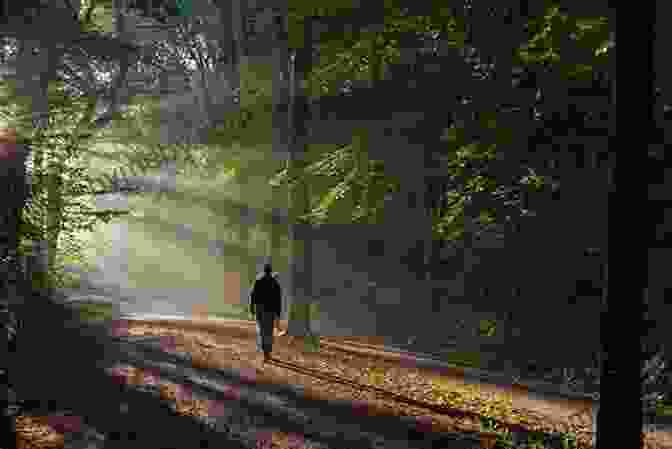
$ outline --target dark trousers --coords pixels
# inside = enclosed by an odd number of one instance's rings
[[[271,353],[273,344],[273,333],[276,316],[275,312],[271,310],[265,310],[264,305],[262,304],[257,304],[256,307],[257,335],[257,349],[260,351]]]

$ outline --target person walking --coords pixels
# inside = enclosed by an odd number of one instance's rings
[[[282,291],[279,283],[273,275],[271,264],[268,263],[264,265],[264,274],[256,279],[250,296],[250,312],[256,316],[257,326],[257,349],[264,352],[264,363],[270,361],[273,342],[273,331],[275,327],[275,320],[279,318],[281,311],[281,305]]]

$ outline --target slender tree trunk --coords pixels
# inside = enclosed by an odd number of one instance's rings
[[[252,224],[249,215],[253,212],[241,207],[238,222],[238,239],[240,244],[244,247],[249,248],[250,242],[250,231]]]
[[[276,23],[274,27],[274,45],[271,56],[272,72],[275,76],[272,83],[273,113],[272,117],[273,127],[273,156],[284,160],[289,151],[288,146],[288,138],[289,120],[287,110],[289,102],[289,57],[284,25]],[[271,263],[277,268],[280,257],[280,242],[281,230],[271,214],[265,216],[264,228],[266,229],[265,255],[266,262]],[[283,284],[282,313],[281,318],[285,319],[288,315],[291,277],[287,275]],[[273,196],[273,207],[272,212],[287,213],[284,208],[285,198],[279,198],[279,191],[274,191]],[[241,19],[239,24],[234,29],[236,35],[244,36],[244,29],[245,17],[242,13],[240,2],[232,8],[234,12],[237,10]],[[242,42],[238,47],[242,51]]]
[[[213,112],[213,106],[211,84],[211,79],[216,79],[216,75],[217,65],[213,64],[214,73],[210,68],[201,51],[196,51],[191,45],[188,50],[191,57],[196,63],[198,70],[197,93],[197,97],[199,101],[202,117],[202,123],[201,128],[209,128],[215,119]],[[181,28],[186,36],[188,30],[188,26]],[[226,40],[220,37],[219,42]]]
[[[371,208],[373,207],[370,171],[370,166],[369,141],[366,128],[357,131],[353,136],[358,165],[363,186],[361,201],[361,206],[365,215],[364,223],[371,223]],[[383,63],[381,51],[377,41],[378,31],[378,27],[372,27],[369,31],[372,33],[369,41],[369,88],[374,88],[381,79],[381,71]]]
[[[424,237],[422,244],[422,271],[424,280],[428,282],[432,282],[432,263],[434,259],[433,252],[435,248],[434,241],[432,213],[430,205],[428,203],[428,197],[429,181],[427,177],[423,177],[423,183],[421,191],[418,194],[418,201],[420,201],[420,211],[423,216],[423,220],[425,224]],[[423,165],[423,172],[427,169],[426,157],[427,155],[427,150],[424,151],[425,161]],[[429,290],[431,293],[431,285]]]
[[[281,222],[281,218],[285,218],[287,214],[286,210],[280,206],[285,202],[284,198],[280,197],[280,192],[276,190],[273,193],[272,200],[274,207],[266,217],[265,225],[267,237],[266,247],[267,249],[266,253],[268,261],[277,265],[282,258],[283,248],[283,241],[282,236],[286,229]]]
[[[291,272],[292,306],[288,326],[288,334],[295,337],[311,335],[310,322],[308,313],[312,299],[312,231],[310,225],[297,218],[310,211],[308,186],[300,172],[304,169],[307,146],[307,132],[306,127],[308,108],[307,91],[305,81],[311,70],[312,44],[312,18],[306,17],[304,24],[304,45],[295,53],[294,70],[290,70],[290,84],[291,88],[290,99],[290,138],[287,164],[289,173],[296,176],[299,181],[291,185],[289,202],[290,212]]]
[[[273,156],[285,163],[287,170],[290,151],[290,120],[289,116],[290,100],[290,57],[287,39],[286,17],[286,10],[278,12],[282,15],[283,23],[276,23],[274,30],[275,43],[273,44],[272,55],[273,72],[275,76],[272,83],[273,111]],[[268,226],[269,230],[267,260],[277,266],[280,259],[281,246],[281,235],[282,227],[273,224],[273,218],[269,216]],[[289,317],[293,293],[292,289],[293,279],[291,273],[287,273],[283,287],[283,302],[282,309],[284,318]],[[289,197],[283,189],[274,195],[276,213],[289,217],[289,213],[287,201]],[[289,266],[291,267],[291,258]]]
[[[221,3],[220,10],[220,17],[224,25],[220,39],[220,46],[226,53],[226,59],[224,62],[224,70],[228,85],[221,88],[231,89],[232,99],[239,98],[240,79],[240,68],[243,45],[243,17],[241,7],[241,0],[232,0],[229,2]],[[253,223],[247,218],[248,211],[243,211],[247,213],[241,217],[239,224],[239,237],[242,243],[249,244],[250,230]],[[208,116],[208,123],[215,123],[218,117],[213,117],[210,112],[213,108],[211,103],[206,103],[207,108],[209,108]],[[209,93],[205,85],[204,95],[206,101],[209,101]],[[217,72],[217,67],[215,64],[215,75]],[[204,84],[207,80],[204,77]]]
[[[197,52],[192,49],[191,53],[193,58],[196,59],[199,70],[199,93],[201,108],[201,113],[206,127],[210,124],[213,119],[213,109],[211,93],[209,84],[209,76],[210,72],[209,69]]]
[[[242,0],[232,0],[227,4],[228,20],[227,32],[225,32],[223,49],[227,51],[226,70],[228,83],[232,93],[232,101],[240,106],[241,92],[241,80],[240,76],[244,53],[244,20]]]
[[[127,79],[130,66],[130,53],[127,51],[123,51],[119,61],[120,66],[118,74],[114,81],[110,110],[108,115],[111,117],[119,112],[121,105],[125,103],[127,99],[127,92],[128,86]],[[125,8],[128,0],[113,0],[114,22],[115,31],[121,43],[129,43],[126,23]]]
[[[239,66],[243,55],[244,39],[243,27],[244,19],[242,8],[242,0],[231,0],[230,5],[230,24],[231,36],[230,45],[224,48],[229,49],[230,57],[229,62],[234,68]]]

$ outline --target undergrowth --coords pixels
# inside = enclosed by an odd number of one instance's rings
[[[498,436],[495,448],[520,449],[532,448],[537,449],[585,449],[579,443],[576,433],[550,433],[535,429],[523,432],[516,431],[512,433],[510,426],[500,423],[505,420],[526,428],[535,427],[522,416],[515,411],[511,397],[491,394],[487,396],[480,392],[477,386],[467,386],[459,388],[445,382],[440,377],[431,381],[434,385],[432,395],[446,406],[476,411],[480,416],[481,430],[485,432],[495,432]],[[519,441],[524,437],[527,441]]]

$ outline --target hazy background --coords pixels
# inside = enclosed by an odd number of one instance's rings
[[[152,188],[161,186],[161,174],[158,170],[143,177],[139,182],[149,186],[150,191],[137,194],[100,194],[93,200],[97,208],[112,208],[133,211],[132,215],[122,217],[101,225],[97,231],[79,235],[89,243],[87,254],[96,269],[83,274],[84,285],[104,290],[95,293],[110,298],[125,297],[133,301],[122,305],[122,312],[140,312],[189,314],[193,313],[238,314],[253,279],[265,260],[271,226],[283,235],[283,242],[286,246],[286,226],[268,224],[268,215],[274,208],[271,189],[258,180],[238,181],[232,172],[223,169],[215,174],[177,173],[173,187],[169,179],[163,178],[163,188]],[[111,163],[102,158],[91,157],[91,166],[94,171],[104,169]],[[276,258],[277,271],[286,272],[286,257]],[[94,293],[90,287],[70,294]]]

